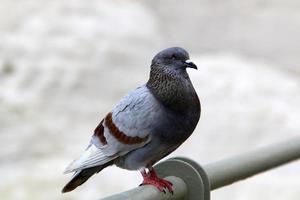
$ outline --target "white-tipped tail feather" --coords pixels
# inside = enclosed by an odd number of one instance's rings
[[[97,148],[95,145],[91,144],[88,147],[80,157],[69,164],[67,168],[65,169],[64,174],[73,172],[87,168],[94,167],[100,165],[102,165],[114,159],[119,156],[107,156],[103,153],[101,149]]]

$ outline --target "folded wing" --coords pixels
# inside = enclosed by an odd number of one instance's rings
[[[159,116],[160,105],[150,92],[146,86],[141,86],[124,97],[119,103],[100,123],[96,128],[92,137],[90,144],[83,154],[78,159],[73,161],[66,169],[65,173],[71,172],[104,164],[115,159],[120,156],[124,155],[133,150],[141,147],[151,141],[151,134],[155,126],[155,118]]]

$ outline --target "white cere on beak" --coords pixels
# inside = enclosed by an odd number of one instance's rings
[[[189,64],[193,62],[189,59],[184,62],[188,64]]]

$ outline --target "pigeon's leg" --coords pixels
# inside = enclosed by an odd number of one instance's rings
[[[172,183],[168,181],[158,177],[154,169],[153,168],[149,168],[148,174],[145,169],[144,169],[140,171],[144,179],[142,184],[140,185],[149,185],[149,184],[154,186],[160,191],[165,193],[165,188],[168,189],[169,192],[173,194],[173,187],[172,189],[173,184]]]

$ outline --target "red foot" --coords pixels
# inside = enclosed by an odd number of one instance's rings
[[[169,192],[173,194],[173,187],[172,189],[173,184],[170,182],[161,178],[159,178],[153,168],[150,168],[148,174],[144,169],[141,173],[144,179],[142,184],[140,185],[149,185],[149,184],[154,186],[160,191],[166,193],[164,189],[168,189]]]

